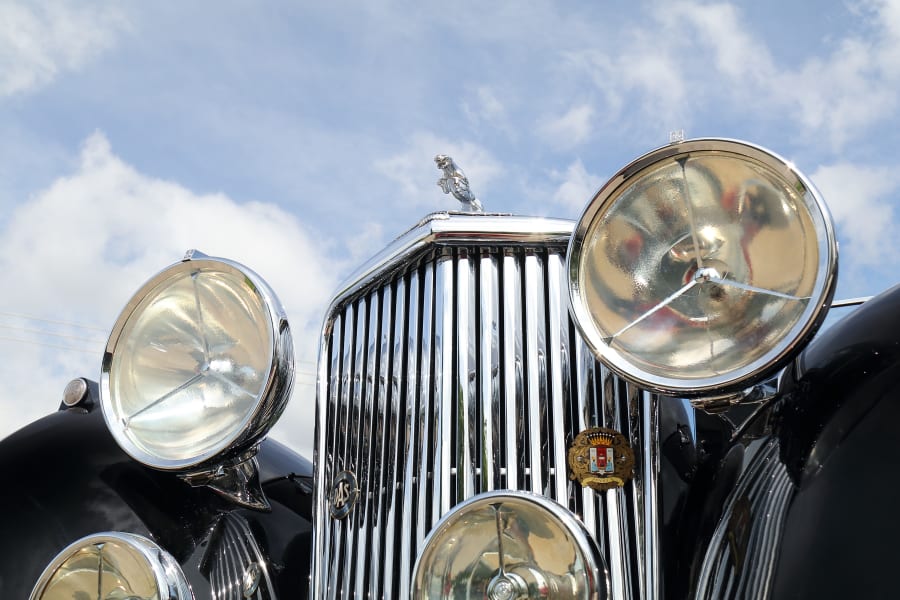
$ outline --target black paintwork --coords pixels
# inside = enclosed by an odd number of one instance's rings
[[[782,514],[774,515],[782,526],[772,545],[773,572],[768,588],[772,598],[892,598],[898,596],[892,574],[896,567],[900,535],[900,487],[892,480],[900,459],[900,285],[876,297],[819,335],[782,376],[779,394],[739,428],[730,424],[742,422],[731,415],[698,415],[698,438],[681,444],[666,442],[679,429],[661,416],[662,562],[666,598],[692,597],[697,591],[698,576],[715,530],[722,527],[731,557],[730,573],[739,581],[759,576],[752,565],[766,557],[742,555],[750,528],[772,522],[772,511],[755,510],[735,492],[742,479],[759,472],[759,453],[764,444],[777,444],[777,456],[789,478],[788,501]],[[733,591],[719,589],[711,597],[742,597]],[[728,500],[736,500],[736,511],[722,514]],[[662,414],[673,412],[663,405]],[[680,475],[681,483],[671,481]]]
[[[279,598],[305,598],[307,593],[311,531],[312,464],[275,441],[263,441],[258,457],[263,488],[273,508],[269,514],[240,508],[206,488],[192,488],[173,474],[144,467],[123,453],[108,432],[97,403],[97,384],[90,384],[91,398],[76,408],[62,409],[33,423],[0,442],[0,574],[0,589],[4,598],[27,598],[43,569],[62,548],[82,537],[103,531],[125,531],[149,537],[169,552],[182,566],[197,599],[211,598],[207,548],[217,543],[218,527],[224,515],[231,514],[246,523],[267,559]]]

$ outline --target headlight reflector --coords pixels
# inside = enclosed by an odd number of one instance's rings
[[[615,370],[654,391],[675,395],[718,394],[746,387],[788,359],[823,319],[836,282],[837,246],[829,213],[812,185],[786,161],[760,148],[730,140],[695,140],[661,148],[632,162],[608,182],[589,203],[574,232],[568,253],[570,294],[576,322],[595,353]]]
[[[523,492],[501,491],[479,495],[457,506],[440,521],[429,536],[414,568],[411,598],[417,599],[456,598],[487,598],[491,600],[509,600],[534,597],[563,597],[577,599],[607,598],[608,580],[605,565],[593,542],[581,523],[562,507],[543,496]]]
[[[30,596],[30,600],[69,600],[73,598],[97,598],[101,600],[114,600],[134,598],[144,598],[158,600],[188,600],[192,598],[190,589],[182,572],[176,561],[156,544],[143,537],[127,533],[107,532],[86,537],[70,545],[54,558],[42,574]]]
[[[252,271],[232,261],[196,256],[167,268],[143,286],[128,304],[116,323],[106,349],[101,377],[101,404],[109,428],[122,448],[138,461],[160,469],[181,469],[197,465],[223,453],[236,453],[263,435],[282,411],[288,396],[292,375],[292,344],[283,309],[268,285]]]

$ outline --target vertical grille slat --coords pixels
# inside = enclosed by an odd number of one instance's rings
[[[500,438],[500,407],[499,300],[498,296],[499,284],[499,268],[496,256],[485,254],[480,259],[480,263],[478,288],[480,293],[480,355],[479,370],[481,390],[481,450],[479,459],[481,471],[480,491],[491,491],[500,487],[499,474],[502,457]]]
[[[373,395],[376,409],[372,419],[374,445],[371,454],[372,483],[369,487],[372,492],[367,531],[368,538],[372,540],[371,547],[366,557],[369,561],[368,590],[370,597],[376,597],[380,594],[384,571],[382,567],[384,532],[387,527],[387,510],[391,497],[387,488],[394,489],[389,480],[392,472],[389,449],[391,444],[390,434],[393,409],[388,403],[390,367],[391,363],[390,346],[390,335],[392,330],[391,313],[393,302],[393,288],[389,286],[383,289],[378,317],[378,327],[371,326],[378,340],[378,353],[373,371],[377,373],[372,383],[374,387]]]
[[[434,403],[432,408],[436,427],[436,434],[432,439],[435,459],[433,472],[432,491],[433,502],[431,516],[428,527],[436,523],[440,516],[448,511],[451,505],[450,491],[451,487],[452,437],[454,397],[453,364],[453,342],[455,337],[453,311],[454,307],[453,260],[445,256],[438,261],[435,276],[435,344],[433,373],[435,392]]]
[[[455,505],[481,492],[499,489],[528,490],[554,498],[581,518],[610,562],[613,598],[629,598],[641,593],[638,540],[645,520],[634,515],[645,491],[631,487],[599,494],[581,487],[568,479],[567,448],[578,432],[596,426],[616,428],[634,443],[646,421],[643,391],[633,390],[595,360],[568,315],[567,278],[563,245],[484,245],[434,246],[334,307],[325,342],[320,387],[319,445],[317,473],[325,480],[317,492],[317,536],[313,587],[316,598],[409,598],[412,568],[433,525]],[[330,492],[335,478],[347,470],[357,475],[360,492],[355,508],[342,520],[329,515]]]
[[[475,376],[476,368],[475,351],[477,316],[475,304],[475,283],[474,266],[465,252],[461,252],[457,260],[457,269],[455,297],[457,303],[456,312],[459,324],[455,331],[457,336],[457,358],[455,368],[456,388],[454,417],[452,421],[456,429],[454,447],[456,451],[452,467],[456,473],[456,485],[449,504],[454,505],[460,500],[474,495],[475,472],[474,459],[477,453],[475,446],[475,428],[477,421]]]
[[[379,474],[379,465],[372,460],[379,438],[377,433],[375,409],[378,360],[377,350],[379,342],[378,320],[380,309],[380,300],[377,293],[373,292],[367,300],[365,323],[365,350],[360,381],[360,392],[361,404],[358,446],[357,477],[360,488],[357,510],[353,512],[358,515],[356,547],[355,574],[353,578],[355,586],[355,597],[364,597],[368,575],[367,569],[369,554],[373,549],[370,540],[371,522]]]
[[[564,407],[564,398],[568,398],[568,370],[564,360],[565,352],[564,348],[568,346],[566,331],[568,325],[567,312],[567,305],[562,295],[563,275],[564,269],[558,255],[549,255],[547,259],[547,308],[549,338],[550,390],[551,419],[549,425],[550,438],[549,443],[552,449],[553,486],[551,495],[561,501],[568,499],[567,478],[566,445],[571,439],[563,434],[569,430]]]
[[[435,436],[434,429],[435,422],[431,411],[433,355],[436,351],[432,344],[435,326],[434,281],[434,266],[430,264],[425,266],[420,303],[422,308],[421,327],[419,368],[415,376],[419,383],[418,398],[418,469],[416,474],[417,480],[417,517],[414,531],[415,539],[415,551],[413,558],[421,549],[431,521],[431,504],[436,500],[430,492],[430,474],[433,463],[432,440]]]
[[[543,280],[536,255],[529,252],[525,257],[525,281],[524,285],[525,297],[525,329],[526,333],[525,358],[527,381],[526,399],[528,451],[527,458],[529,488],[533,493],[544,493],[544,443],[546,428],[543,417],[546,409],[545,370],[545,330],[543,322]]]
[[[520,434],[524,433],[524,428],[520,428],[520,401],[524,387],[523,376],[524,371],[523,358],[521,292],[521,272],[515,256],[507,253],[503,258],[503,319],[503,367],[504,389],[502,404],[505,415],[504,422],[504,446],[505,454],[503,462],[506,472],[504,487],[511,489],[522,489],[523,480],[520,476],[518,448],[523,448],[523,443]]]
[[[418,373],[421,326],[419,304],[420,297],[419,274],[414,271],[409,275],[407,321],[406,338],[397,342],[395,352],[398,357],[405,352],[406,356],[405,382],[400,383],[401,389],[405,383],[406,395],[405,420],[402,428],[405,432],[406,453],[404,463],[403,492],[403,504],[400,510],[401,517],[400,538],[400,560],[397,566],[400,598],[408,598],[410,570],[417,543],[413,530],[414,516],[418,513],[413,501],[416,497],[414,489],[419,479],[419,473],[416,469],[418,456],[418,445],[421,429],[415,426],[418,413],[419,383]]]
[[[395,568],[391,563],[398,550],[396,543],[398,538],[397,524],[398,518],[398,505],[402,515],[405,497],[401,485],[403,481],[401,474],[405,473],[403,457],[409,454],[408,428],[403,425],[412,421],[407,417],[407,401],[402,381],[404,370],[403,352],[406,332],[406,291],[405,280],[401,279],[396,284],[393,297],[393,312],[389,312],[391,304],[385,301],[385,315],[382,323],[386,331],[391,331],[390,338],[385,337],[383,345],[385,356],[384,363],[389,370],[385,375],[383,407],[390,415],[386,431],[385,450],[385,460],[389,469],[385,479],[385,491],[384,528],[380,563],[373,559],[372,572],[377,573],[380,569],[384,569],[383,591],[382,598],[393,598]]]

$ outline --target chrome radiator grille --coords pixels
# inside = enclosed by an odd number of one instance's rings
[[[427,244],[337,302],[326,323],[320,359],[316,467],[316,523],[312,589],[314,598],[407,598],[414,560],[433,524],[454,505],[478,493],[496,489],[530,490],[553,498],[584,520],[609,563],[614,597],[652,597],[652,554],[647,552],[655,516],[646,512],[642,471],[654,466],[637,441],[654,429],[651,406],[655,399],[624,383],[596,363],[568,317],[564,247],[558,240],[536,245],[506,240],[502,242]],[[569,480],[566,459],[567,446],[578,432],[593,425],[617,428],[631,440],[637,458],[634,484],[601,496]],[[358,478],[359,498],[351,513],[341,520],[330,515],[331,489],[338,475],[350,471]]]

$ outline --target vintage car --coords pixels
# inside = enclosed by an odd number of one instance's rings
[[[361,268],[337,292],[324,318],[318,363],[315,447],[312,463],[265,436],[286,405],[292,374],[290,330],[277,298],[261,278],[239,264],[194,253],[152,278],[130,301],[112,329],[98,382],[77,378],[66,388],[60,409],[0,442],[0,587],[3,597],[38,600],[379,598],[580,599],[893,597],[900,494],[888,475],[900,461],[900,287],[872,299],[834,302],[838,248],[830,216],[814,186],[791,163],[760,147],[732,140],[701,139],[672,142],[629,163],[592,197],[579,221],[485,213],[453,159],[437,156],[442,188],[462,201],[464,210],[429,215]],[[830,307],[859,305],[834,319],[824,320]]]

